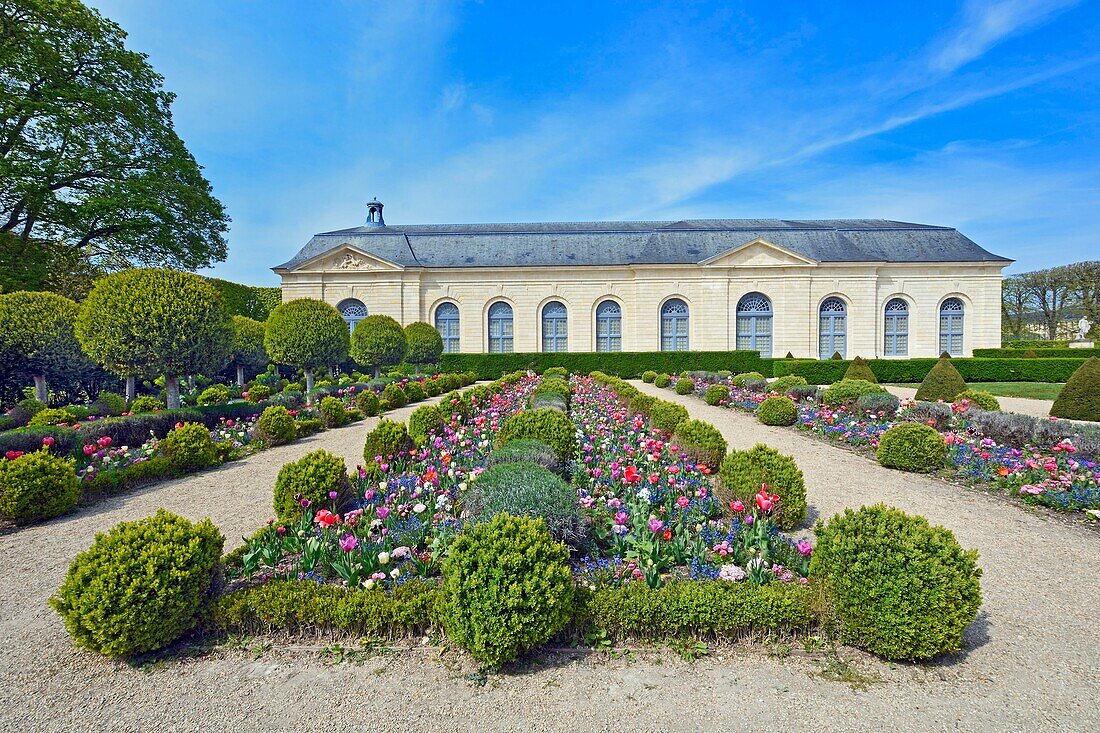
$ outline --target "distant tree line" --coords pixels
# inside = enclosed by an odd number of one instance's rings
[[[1002,330],[1004,339],[1021,339],[1038,334],[1051,340],[1072,335],[1077,320],[1084,316],[1093,324],[1091,333],[1095,337],[1100,331],[1100,261],[1086,261],[1067,265],[1009,276],[1004,279],[1002,290]]]

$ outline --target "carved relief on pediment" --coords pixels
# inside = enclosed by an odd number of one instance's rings
[[[334,269],[349,270],[371,269],[372,265],[363,258],[351,252],[347,252],[333,259],[332,264]]]

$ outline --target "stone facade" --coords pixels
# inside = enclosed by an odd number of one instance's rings
[[[451,302],[459,310],[458,351],[490,352],[489,308],[501,300],[512,307],[512,351],[525,352],[544,351],[543,308],[554,300],[565,305],[568,351],[607,350],[609,341],[597,345],[597,307],[608,299],[619,305],[621,338],[612,350],[654,351],[685,344],[671,339],[662,342],[662,309],[673,298],[687,305],[687,323],[664,321],[665,330],[676,327],[685,332],[690,350],[731,350],[738,347],[738,305],[747,294],[765,295],[771,318],[740,319],[741,330],[758,329],[757,349],[770,356],[827,357],[835,344],[846,358],[936,357],[946,344],[957,355],[969,356],[973,349],[1000,346],[1001,271],[1010,261],[995,257],[957,261],[821,261],[760,236],[693,263],[574,264],[567,258],[556,264],[514,266],[506,261],[463,267],[443,267],[396,262],[370,251],[370,237],[337,236],[320,248],[306,249],[288,264],[274,269],[282,278],[283,299],[318,298],[339,307],[362,303],[370,314],[388,314],[404,325],[418,320],[436,324],[437,308]],[[821,343],[822,327],[844,334]],[[828,300],[831,318],[823,321],[820,310]],[[891,347],[886,332],[902,334]],[[903,311],[903,321],[887,316],[889,302],[894,316]],[[391,233],[400,229],[383,225],[375,231]],[[479,241],[493,248],[492,234]],[[949,319],[940,318],[946,302]],[[372,231],[369,226],[344,232]]]

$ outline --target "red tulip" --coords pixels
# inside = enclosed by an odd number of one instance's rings
[[[736,513],[740,513],[744,512],[745,508],[744,503],[740,500],[735,500],[730,505],[732,510]]]
[[[56,440],[51,436],[45,436],[42,441],[43,446],[49,448],[53,446]]]

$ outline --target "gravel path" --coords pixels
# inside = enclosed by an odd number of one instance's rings
[[[492,675],[484,686],[466,680],[473,668],[460,656],[417,645],[389,654],[331,667],[315,649],[236,650],[226,647],[195,659],[175,659],[136,668],[72,649],[61,622],[45,605],[74,555],[90,543],[95,532],[164,507],[194,518],[211,515],[230,541],[252,530],[268,515],[274,478],[281,464],[319,446],[343,454],[353,466],[372,420],[259,454],[217,470],[119,497],[59,520],[0,538],[0,729],[16,731],[106,731],[189,730],[202,731],[343,730],[514,731],[533,726],[545,731],[877,730],[934,731],[1088,730],[1100,723],[1100,679],[1095,658],[1100,647],[1100,586],[1094,577],[1097,535],[931,479],[881,469],[871,461],[787,429],[762,427],[749,416],[639,383],[638,388],[684,404],[694,416],[715,423],[735,448],[763,441],[795,456],[807,477],[809,501],[823,517],[845,508],[883,500],[952,528],[965,546],[980,549],[985,603],[962,654],[930,666],[888,665],[858,654],[859,674],[878,679],[863,691],[820,678],[820,656],[769,657],[766,644],[728,646],[691,665],[657,649],[615,657],[551,652],[508,675]]]
[[[1001,407],[1002,411],[1023,414],[1043,418],[1049,417],[1050,410],[1053,404],[1052,400],[1002,396],[996,397]],[[895,395],[902,398],[912,398],[916,396],[917,388],[901,387],[886,385],[886,389]],[[973,387],[980,390],[982,384],[974,383]]]

